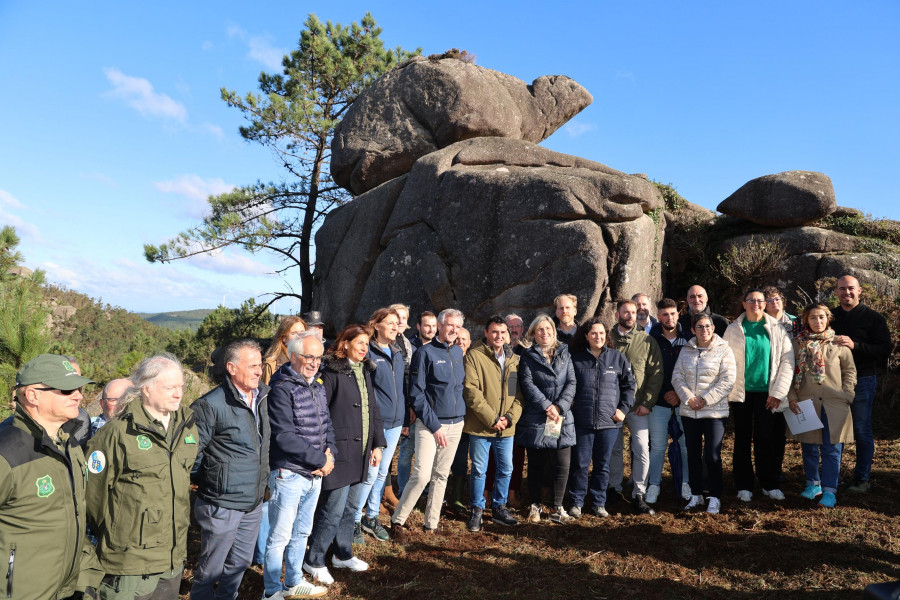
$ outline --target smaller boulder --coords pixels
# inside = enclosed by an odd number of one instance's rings
[[[744,219],[764,226],[777,227],[788,227],[799,226],[814,222],[831,214],[836,208],[835,196],[831,180],[827,175],[817,172],[803,171],[789,171],[752,179],[719,204],[717,210],[724,214]]]

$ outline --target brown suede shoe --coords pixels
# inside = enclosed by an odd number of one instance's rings
[[[386,507],[392,514],[399,503],[399,499],[395,495],[392,487],[385,486],[385,487],[382,499],[382,506]]]
[[[404,526],[397,523],[392,523],[391,536],[392,541],[399,545],[407,545],[409,541],[408,535]]]

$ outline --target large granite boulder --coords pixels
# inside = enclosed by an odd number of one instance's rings
[[[525,141],[499,138],[477,138],[456,143],[419,159],[406,177],[391,180],[329,214],[316,236],[318,285],[313,307],[324,311],[329,326],[336,328],[350,322],[364,322],[376,308],[398,301],[412,305],[412,312],[457,307],[478,323],[497,311],[515,311],[528,318],[550,307],[557,293],[574,293],[579,299],[579,318],[595,314],[611,316],[615,300],[642,291],[658,297],[661,291],[659,258],[664,236],[661,199],[651,182],[590,161],[558,153]]]
[[[835,194],[829,177],[821,173],[806,171],[788,171],[754,179],[746,183],[718,205],[717,210],[724,214],[748,220],[761,225],[775,227],[787,227],[803,225],[816,221],[832,213],[836,208]]]
[[[420,157],[460,141],[477,137],[495,137],[540,142],[592,102],[592,97],[582,86],[566,76],[543,76],[528,84],[512,76],[453,58],[435,59],[415,57],[389,72],[360,94],[336,129],[332,142],[331,172],[335,181],[355,194],[361,194],[391,179],[406,174]]]

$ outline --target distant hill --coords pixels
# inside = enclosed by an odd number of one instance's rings
[[[195,333],[205,317],[213,311],[213,309],[199,309],[195,310],[167,312],[163,313],[134,313],[143,319],[156,325],[167,329],[178,330],[187,329]]]

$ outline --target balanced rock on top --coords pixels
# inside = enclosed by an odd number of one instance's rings
[[[788,171],[761,177],[749,181],[718,205],[717,210],[724,214],[744,219],[761,225],[775,227],[790,227],[804,225],[821,219],[835,211],[836,207],[835,193],[830,178],[822,173],[807,171]]]
[[[529,85],[516,77],[453,58],[434,59],[415,57],[389,72],[360,94],[336,129],[332,143],[331,171],[335,181],[355,194],[361,194],[408,172],[420,157],[460,141],[478,137],[500,137],[539,143],[592,102],[593,98],[582,86],[566,76],[542,76]]]

